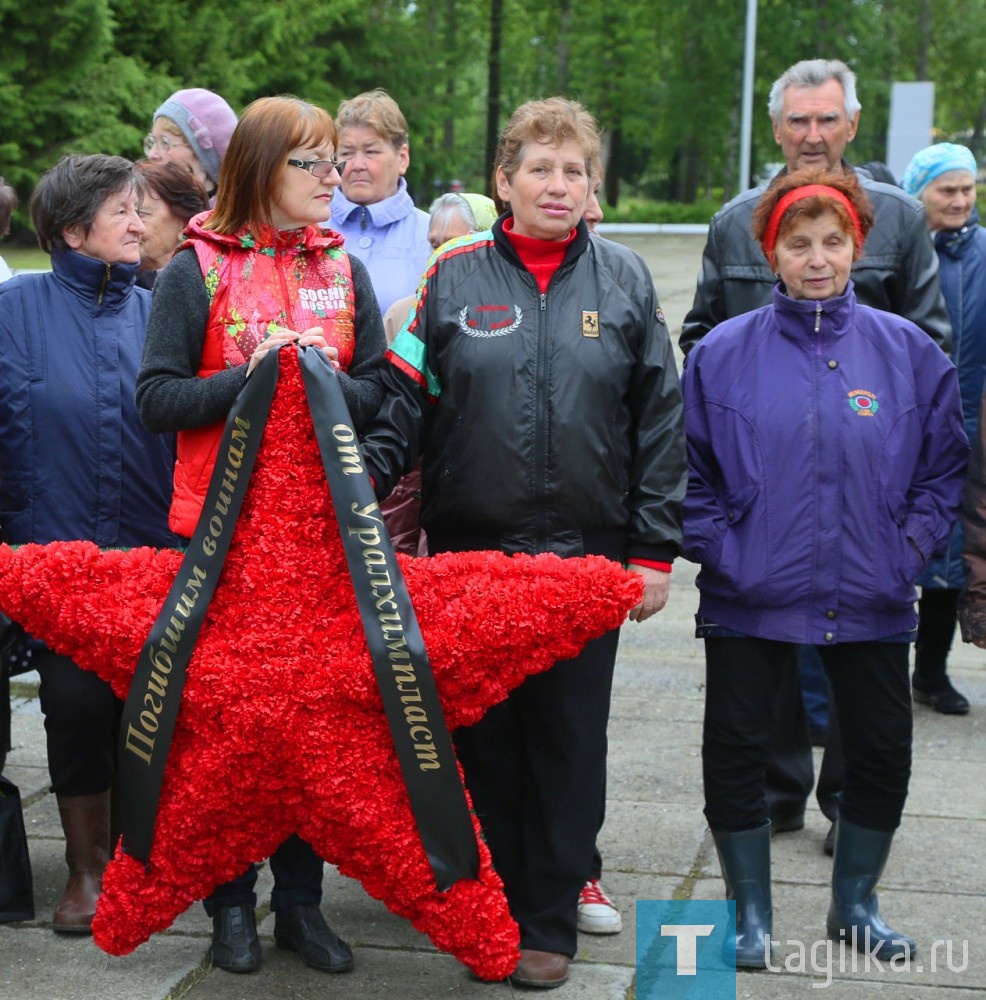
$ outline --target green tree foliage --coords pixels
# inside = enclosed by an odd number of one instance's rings
[[[27,200],[39,174],[67,151],[111,151],[136,158],[157,104],[176,88],[202,86],[221,92],[237,111],[266,94],[292,93],[335,111],[341,98],[381,86],[398,100],[410,124],[412,157],[407,181],[422,205],[456,178],[471,190],[484,190],[489,174],[488,141],[519,102],[560,92],[580,100],[596,115],[604,131],[608,201],[615,205],[620,192],[683,201],[731,196],[737,190],[745,5],[737,0],[371,0],[50,0],[42,4],[0,0],[0,173],[18,188],[22,206],[18,219],[23,230]],[[896,80],[932,79],[936,85],[936,125],[940,134],[982,149],[986,120],[986,71],[981,42],[986,35],[985,0],[759,0],[752,161],[754,172],[778,157],[765,107],[770,84],[791,62],[822,55],[846,60],[857,72],[864,117],[850,154],[857,162],[884,157],[891,85]],[[500,23],[499,93],[489,94],[491,23]]]
[[[113,55],[111,18],[108,0],[80,0],[58,4],[42,18],[36,5],[0,0],[3,30],[0,34],[0,63],[2,67],[3,129],[1,148],[5,173],[16,182],[21,181],[38,159],[44,167],[59,155],[67,139],[83,134],[92,120],[91,89],[85,84]]]

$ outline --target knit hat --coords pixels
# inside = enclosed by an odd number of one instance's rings
[[[213,184],[217,184],[222,160],[228,147],[232,133],[237,123],[237,117],[228,103],[221,96],[200,87],[175,91],[155,112],[153,118],[166,117],[176,124],[191,147],[200,164]]]
[[[977,165],[974,155],[966,146],[950,143],[937,143],[921,150],[913,156],[905,171],[902,182],[903,189],[909,194],[917,198],[934,179],[947,172],[957,170],[968,170],[975,180],[977,172]]]
[[[471,207],[477,226],[477,231],[482,231],[491,228],[497,217],[496,207],[492,199],[480,194],[464,192],[458,192],[459,196]]]

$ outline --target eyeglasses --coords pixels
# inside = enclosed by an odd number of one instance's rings
[[[143,144],[143,148],[146,154],[150,154],[156,145],[159,145],[162,153],[167,153],[173,148],[183,146],[188,146],[189,144],[178,139],[164,135],[158,136],[149,134],[144,137]]]
[[[307,161],[296,159],[288,159],[286,164],[305,170],[320,180],[329,175],[335,168],[341,177],[346,165],[345,161],[337,159],[319,159]]]

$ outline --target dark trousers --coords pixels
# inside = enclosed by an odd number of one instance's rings
[[[48,765],[52,791],[59,795],[76,796],[102,793],[110,789],[114,778],[120,720],[123,704],[113,693],[110,685],[91,672],[83,670],[67,657],[45,650],[34,654],[33,665],[40,675],[39,698],[45,721]]]
[[[601,880],[603,862],[602,861],[601,853],[597,845],[594,845],[592,853],[592,857],[590,867],[585,880]],[[603,823],[601,819],[597,827],[597,833],[602,827]]]
[[[775,722],[766,769],[766,794],[772,817],[802,812],[814,785],[820,810],[831,820],[835,819],[843,783],[844,768],[837,714],[830,692],[828,702],[828,732],[817,783],[815,783],[812,747],[802,685],[804,664],[800,662],[809,648],[817,655],[816,646],[799,648],[798,670],[783,669],[779,677],[775,693]]]
[[[320,904],[322,894],[323,860],[315,852],[308,842],[294,834],[281,844],[269,860],[274,882],[271,898],[271,908],[275,911],[303,904]],[[257,901],[254,889],[258,877],[257,866],[251,865],[242,875],[216,888],[204,902],[207,914],[212,917],[220,908],[244,904],[255,908]]]
[[[956,626],[960,589],[938,589],[924,587],[921,592],[918,604],[919,622],[915,644],[914,673],[918,687],[929,692],[937,692],[946,686],[947,660]]]
[[[588,644],[577,658],[559,663],[545,673],[531,676],[473,726],[457,730],[454,735],[457,753],[498,874],[503,880],[511,912],[521,928],[521,947],[574,956],[577,948],[577,904],[600,823],[600,804],[605,796],[608,715],[619,631],[615,630]]]
[[[712,830],[739,831],[763,826],[770,816],[765,789],[766,767],[773,742],[777,691],[788,673],[798,674],[798,645],[755,638],[706,638],[707,684],[703,747],[706,817]],[[850,821],[864,828],[892,831],[899,825],[910,779],[912,723],[908,671],[909,646],[905,643],[861,642],[819,648],[831,687],[845,763],[845,785],[839,811]]]

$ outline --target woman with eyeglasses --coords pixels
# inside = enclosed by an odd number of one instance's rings
[[[271,348],[288,344],[316,346],[332,361],[357,429],[377,412],[382,390],[360,377],[384,351],[385,339],[380,312],[366,268],[342,249],[342,236],[321,226],[329,219],[331,198],[340,181],[335,159],[336,127],[329,113],[292,96],[262,98],[249,106],[234,131],[221,170],[216,208],[189,221],[187,239],[158,277],[136,394],[140,418],[152,432],[178,431],[178,453],[170,518],[171,528],[186,539],[192,535],[204,503],[226,416],[252,370]],[[329,928],[320,911],[323,862],[306,842],[293,835],[271,856],[275,943],[281,948],[297,951],[308,965],[326,973],[352,969],[352,950]],[[252,869],[216,889],[204,905],[213,920],[211,962],[232,973],[259,970],[262,958],[254,914],[256,871]]]
[[[173,161],[188,164],[195,176],[205,187],[214,206],[221,164],[238,119],[228,103],[219,95],[203,88],[192,88],[175,92],[154,112],[152,130],[144,139],[143,147],[146,155],[153,161]]]
[[[339,158],[345,163],[341,175],[341,188],[332,204],[332,227],[345,237],[347,250],[366,264],[383,314],[399,299],[414,292],[425,269],[432,249],[428,237],[430,219],[428,214],[415,207],[404,177],[410,163],[408,125],[397,103],[385,92],[379,89],[358,95],[340,104],[337,114]]]

